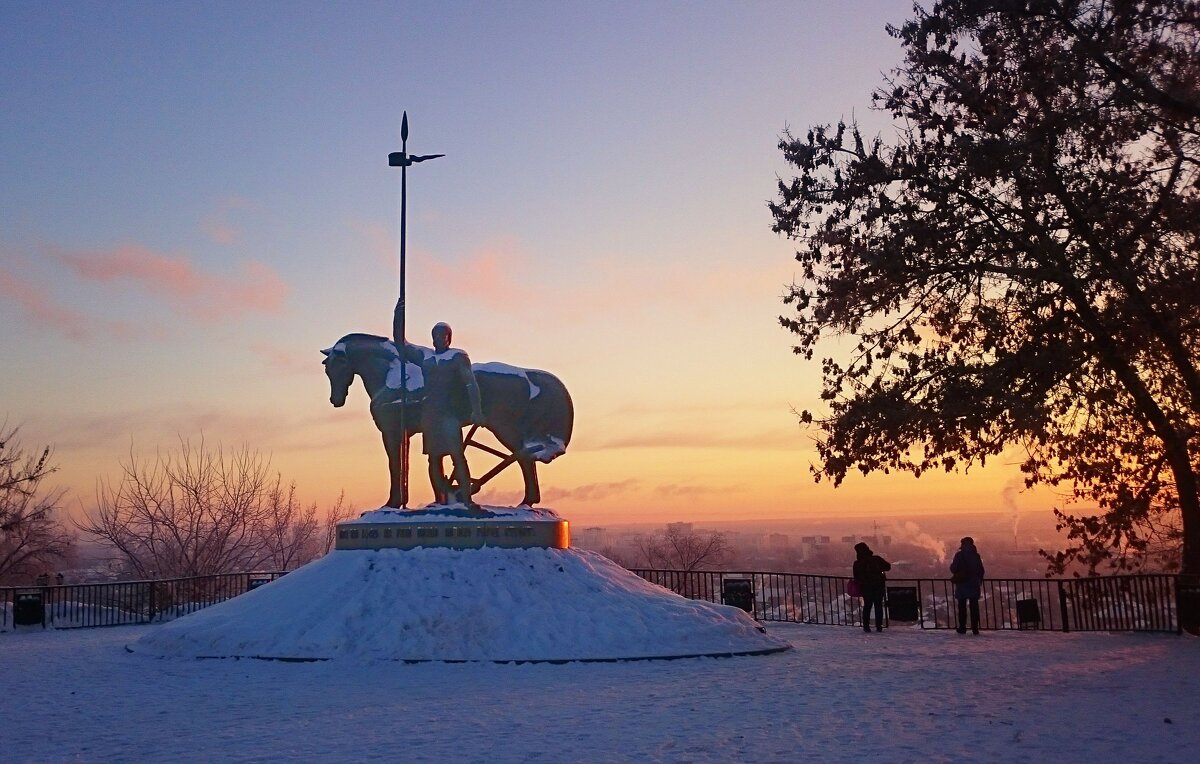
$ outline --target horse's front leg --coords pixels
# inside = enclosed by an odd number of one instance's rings
[[[521,504],[531,506],[541,502],[540,490],[536,468],[536,461],[532,458],[528,456],[518,456],[517,461],[520,466],[524,480],[525,486],[525,494]]]
[[[388,431],[383,431],[382,435],[383,443],[388,460],[390,479],[390,489],[389,498],[386,506],[396,508],[406,506],[407,500],[402,472],[403,468],[402,455],[403,436],[397,437],[395,433]]]

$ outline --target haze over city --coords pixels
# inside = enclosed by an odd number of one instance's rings
[[[0,15],[3,183],[0,194],[0,343],[6,350],[2,413],[29,444],[52,444],[69,512],[87,508],[97,482],[118,475],[120,459],[174,447],[181,437],[260,449],[306,501],[330,504],[343,489],[352,508],[377,508],[387,496],[386,461],[360,388],[343,409],[332,409],[318,351],[352,330],[388,335],[397,289],[399,175],[385,160],[398,147],[401,112],[410,114],[410,151],[447,156],[409,171],[409,338],[427,344],[429,327],[446,320],[472,359],[548,369],[565,381],[575,401],[575,435],[567,454],[541,470],[545,501],[579,526],[646,522],[913,516],[946,512],[1049,513],[1056,496],[1023,491],[1013,455],[968,473],[851,477],[838,489],[811,480],[812,435],[799,425],[795,411],[818,404],[819,364],[793,356],[780,296],[795,274],[791,243],[773,233],[766,204],[785,165],[776,144],[785,129],[855,118],[870,132],[892,129],[869,105],[871,92],[899,59],[899,47],[883,28],[908,16],[908,0],[852,3],[516,4],[471,3],[166,5],[158,3],[7,4]],[[509,503],[519,496],[519,476],[509,471],[481,499]],[[431,499],[424,480],[413,481],[416,504]]]

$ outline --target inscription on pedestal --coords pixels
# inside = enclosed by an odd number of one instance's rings
[[[508,548],[544,547],[553,548],[569,548],[569,528],[566,520],[546,520],[507,522],[489,519],[420,524],[414,523],[341,523],[338,527],[335,549],[362,549],[435,547],[468,549],[488,546]]]

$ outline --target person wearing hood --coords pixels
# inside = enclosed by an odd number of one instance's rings
[[[950,566],[951,580],[954,584],[957,607],[957,634],[965,634],[967,610],[969,606],[972,634],[979,635],[979,601],[984,574],[984,565],[971,537],[963,537]]]
[[[855,545],[856,559],[853,564],[853,578],[858,583],[863,601],[863,628],[866,633],[871,631],[869,621],[872,608],[874,608],[876,631],[883,631],[883,601],[886,584],[885,572],[891,569],[891,565],[881,557],[875,554],[865,542],[860,542]]]

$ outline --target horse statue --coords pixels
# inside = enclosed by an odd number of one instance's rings
[[[562,381],[548,372],[515,367],[499,363],[472,363],[480,395],[485,426],[510,453],[506,454],[472,440],[474,427],[463,445],[472,445],[502,458],[502,462],[481,478],[472,479],[472,492],[514,461],[521,467],[525,488],[522,504],[531,506],[541,501],[535,462],[548,463],[565,452],[573,429],[573,403]],[[423,379],[420,367],[409,362],[405,371],[407,391],[401,391],[401,358],[392,340],[377,335],[354,333],[342,337],[331,347],[321,351],[325,357],[323,365],[331,386],[330,401],[334,407],[343,407],[356,374],[370,397],[370,413],[381,435],[389,464],[391,487],[387,507],[400,507],[406,503],[401,475],[401,440],[419,431]],[[401,428],[401,408],[403,407],[405,427]]]

